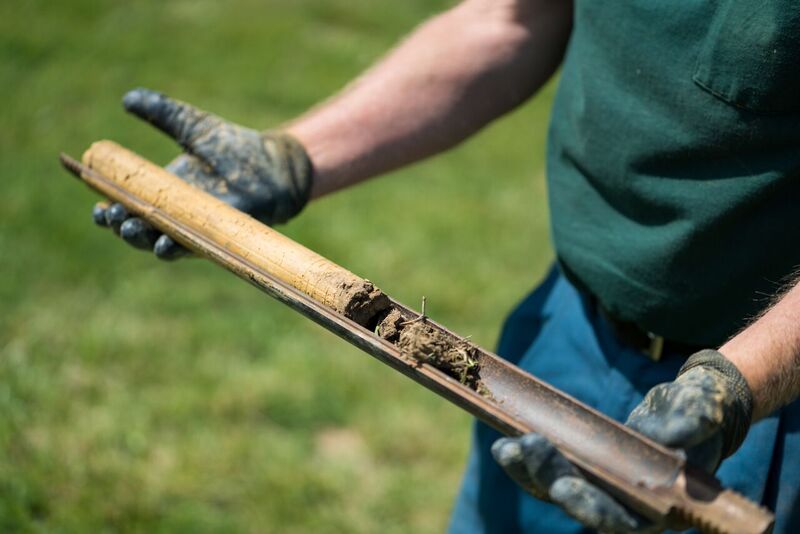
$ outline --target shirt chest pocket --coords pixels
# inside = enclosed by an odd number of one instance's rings
[[[800,111],[800,3],[796,0],[717,0],[717,7],[699,54],[693,78],[696,83],[717,97],[737,107],[757,112],[775,113]]]

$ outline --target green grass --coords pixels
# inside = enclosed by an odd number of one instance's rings
[[[177,151],[167,139],[123,113],[119,101],[125,90],[140,85],[159,89],[248,125],[264,128],[286,121],[342,86],[424,18],[447,5],[448,1],[298,0],[63,1],[23,0],[0,3],[0,484],[0,531],[440,532],[446,523],[467,449],[471,420],[465,413],[210,264],[196,260],[167,265],[130,248],[90,223],[89,211],[96,197],[58,167],[56,157],[61,149],[77,156],[95,139],[112,138],[161,163]],[[505,314],[539,278],[550,260],[543,181],[544,140],[552,87],[534,101],[452,153],[316,203],[283,230],[291,237],[369,279],[400,300],[415,306],[426,294],[431,317],[491,348]]]

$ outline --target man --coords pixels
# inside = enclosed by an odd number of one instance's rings
[[[800,287],[780,288],[800,262],[800,227],[793,218],[800,201],[800,130],[795,123],[800,106],[800,75],[794,65],[799,52],[800,8],[787,0],[697,2],[621,2],[537,0],[466,0],[421,26],[382,61],[338,95],[280,131],[255,132],[145,89],[125,96],[125,108],[175,137],[187,152],[168,166],[173,172],[271,225],[298,214],[308,200],[448,149],[529,98],[564,63],[549,137],[548,174],[553,236],[559,264],[507,320],[498,353],[534,374],[668,446],[683,448],[692,462],[719,476],[724,483],[777,511],[777,533],[800,528],[798,485],[800,465],[800,408],[792,402],[800,393]],[[507,440],[478,423],[469,464],[451,524],[452,532],[577,532],[587,528],[613,532],[660,531],[582,478],[547,441],[536,435]],[[95,221],[111,227],[127,241],[169,260],[185,251],[117,206],[95,208]]]

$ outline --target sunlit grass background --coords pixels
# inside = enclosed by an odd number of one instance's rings
[[[167,265],[129,247],[89,222],[95,195],[60,170],[55,157],[62,150],[77,156],[95,139],[112,138],[158,162],[167,162],[177,151],[169,140],[121,111],[120,96],[138,84],[159,89],[247,125],[264,129],[288,120],[344,85],[422,20],[450,4],[442,0],[283,0],[67,1],[17,0],[0,3],[0,406],[0,531],[28,531],[437,532],[445,527],[468,447],[470,419],[465,413],[210,264],[196,260]],[[400,300],[415,306],[427,295],[429,315],[481,344],[493,348],[504,315],[541,276],[551,257],[547,236],[543,175],[544,143],[552,86],[537,99],[450,154],[317,202],[283,230],[295,239],[369,279]]]

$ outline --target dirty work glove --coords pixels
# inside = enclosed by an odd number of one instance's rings
[[[234,124],[187,104],[150,90],[140,88],[128,92],[122,100],[126,110],[149,122],[177,141],[186,150],[165,168],[184,180],[269,225],[285,222],[303,209],[310,196],[313,171],[311,163],[302,145],[290,135],[277,131],[260,132]],[[121,204],[98,203],[93,210],[93,219],[98,225],[110,227],[127,242],[137,248],[153,250],[157,257],[164,259],[174,259],[188,252],[169,237],[158,232],[142,219],[130,216]]]
[[[722,460],[737,450],[743,441],[751,423],[753,402],[751,390],[736,366],[715,350],[703,350],[691,356],[683,366],[674,381],[655,386],[631,413],[626,425],[658,442],[670,447],[684,449],[689,462],[713,474]],[[535,496],[559,505],[564,511],[587,527],[608,533],[661,532],[663,525],[653,524],[625,507],[581,476],[577,469],[541,435],[533,433],[517,438],[502,438],[493,443],[492,452],[495,459],[512,479]]]

